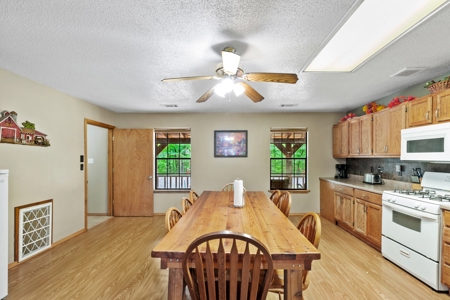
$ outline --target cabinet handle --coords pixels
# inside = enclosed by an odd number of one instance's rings
[[[427,111],[426,115],[426,119],[429,120],[429,111]]]
[[[363,195],[364,200],[365,199],[369,199],[369,196],[367,195]]]
[[[368,212],[367,211],[367,207],[368,206],[364,205],[364,213]]]
[[[360,152],[360,148],[358,148],[358,155]]]
[[[435,117],[438,118],[439,118],[439,108],[437,108],[435,112]]]

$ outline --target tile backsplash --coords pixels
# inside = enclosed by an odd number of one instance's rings
[[[427,171],[438,172],[443,172],[450,173],[450,164],[444,164],[413,161],[403,161],[398,158],[347,158],[346,163],[348,167],[347,171],[349,174],[362,175],[366,173],[378,173],[379,166],[383,172],[381,177],[384,179],[401,181],[406,182],[411,182],[411,176],[414,175],[413,168],[420,168],[423,172]],[[400,165],[402,168],[402,173],[400,176],[396,171],[396,165]]]

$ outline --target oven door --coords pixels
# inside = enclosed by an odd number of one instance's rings
[[[431,259],[437,262],[440,260],[441,230],[440,225],[440,215],[435,215],[387,202],[383,202],[382,207],[382,235],[417,252],[422,255]]]

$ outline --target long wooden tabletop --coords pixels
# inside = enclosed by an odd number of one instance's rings
[[[234,192],[226,192],[204,191],[194,204],[171,230],[158,244],[152,251],[151,256],[161,258],[161,268],[180,268],[183,255],[190,243],[198,237],[211,232],[228,230],[250,234],[264,244],[270,252],[274,261],[274,268],[279,269],[291,270],[295,272],[305,269],[310,271],[312,260],[320,259],[320,253],[298,230],[270,200],[263,192],[254,192],[246,191],[245,196],[245,205],[242,209],[233,206]]]

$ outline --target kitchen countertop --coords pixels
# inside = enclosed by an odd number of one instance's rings
[[[350,177],[345,179],[337,179],[333,177],[321,177],[318,179],[331,182],[370,192],[374,193],[381,194],[386,190],[403,189],[412,189],[412,183],[391,180],[387,180],[383,179],[383,184],[372,185],[372,184],[363,183],[363,176],[349,174]],[[447,205],[448,209],[450,209],[450,205]]]

